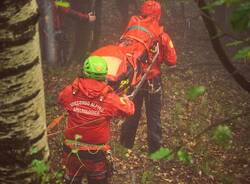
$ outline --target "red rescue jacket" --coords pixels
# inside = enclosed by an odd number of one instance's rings
[[[152,79],[157,76],[161,75],[160,69],[160,65],[164,62],[169,65],[176,65],[176,54],[175,49],[171,40],[168,34],[163,31],[163,27],[158,24],[158,21],[151,17],[144,18],[141,16],[132,16],[125,31],[122,36],[119,42],[115,44],[102,47],[91,53],[91,55],[101,56],[106,60],[108,67],[108,73],[106,77],[114,89],[119,89],[121,91],[128,86],[134,86],[140,81],[143,74],[143,68],[145,71],[150,63],[150,59],[152,60],[154,54],[151,50],[157,40],[159,44],[160,48],[160,53],[155,64],[152,67],[148,75],[147,74],[147,79]],[[145,51],[148,56],[148,63],[140,62],[140,58],[145,55]]]
[[[127,99],[122,99],[112,91],[112,88],[104,83],[96,80],[79,78],[74,81],[71,85],[69,85],[62,90],[59,95],[59,101],[62,105],[68,112],[68,120],[65,129],[64,135],[66,139],[76,140],[75,139],[78,134],[81,138],[77,140],[90,144],[104,144],[108,142],[110,137],[110,119],[119,116],[128,115],[132,115],[134,112],[134,106],[133,102]],[[83,126],[88,122],[100,119],[102,117],[106,118],[101,121],[96,123],[90,124]]]
[[[169,65],[175,65],[176,63],[176,54],[174,46],[168,34],[164,32],[163,27],[159,25],[158,20],[154,19],[155,18],[148,16],[150,17],[145,18],[141,16],[132,16],[125,31],[122,36],[122,40],[124,38],[133,39],[142,44],[145,47],[142,49],[147,49],[149,53],[149,57],[151,57],[150,54],[150,49],[153,45],[155,41],[158,41],[160,46],[160,56],[159,56],[157,61],[156,62],[153,66],[147,78],[151,79],[159,75],[160,75],[160,65],[164,62]],[[141,53],[143,52],[142,50]]]

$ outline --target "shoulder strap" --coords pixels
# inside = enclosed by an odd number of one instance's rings
[[[127,31],[134,30],[132,29],[137,29],[142,31],[146,33],[151,37],[149,38],[154,38],[154,36],[149,30],[142,26],[138,25],[134,25],[132,26],[127,28]]]
[[[104,87],[101,93],[102,93],[103,96],[107,95],[108,93],[113,91],[113,89],[108,85]]]
[[[125,33],[122,35],[125,35],[120,38],[123,39],[121,38],[126,37],[137,41],[143,44],[148,51],[149,51],[150,47],[149,49],[148,45],[145,43],[146,42],[137,36],[135,36],[128,34],[130,35],[126,35],[127,32],[131,30],[137,29],[146,33],[150,38],[151,39],[153,39],[157,36],[153,35],[155,34],[153,33],[146,28],[140,25],[135,25],[128,27]]]

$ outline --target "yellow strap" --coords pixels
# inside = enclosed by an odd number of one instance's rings
[[[81,146],[93,146],[102,147],[107,144],[90,144],[81,142],[74,140],[69,139],[65,139],[65,143],[66,145],[69,144],[73,144]]]

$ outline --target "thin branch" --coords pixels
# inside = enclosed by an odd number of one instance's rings
[[[243,76],[239,73],[227,55],[219,39],[217,38],[212,40],[211,41],[212,45],[220,60],[223,65],[227,70],[233,77],[238,84],[244,89],[248,92],[250,92],[250,82]],[[210,36],[210,39],[219,34],[218,33],[216,27],[214,23],[211,19],[211,16],[209,11],[205,9],[202,8],[206,6],[206,2],[203,0],[195,0],[195,1],[202,12],[203,12],[202,17],[204,21],[206,27]]]
[[[244,117],[245,116],[250,115],[249,112],[244,112],[246,113],[243,113],[230,117],[220,121],[214,123],[210,125],[203,130],[194,137],[193,140],[197,140],[198,139],[207,132],[214,128],[214,127],[218,127],[216,126],[220,125],[231,122],[231,121],[240,117]]]
[[[200,12],[204,20],[204,17],[209,20],[212,21],[216,28],[218,28],[222,35],[223,33],[223,36],[226,36],[231,38],[235,40],[236,41],[241,41],[245,42],[250,43],[248,40],[243,40],[240,38],[225,31],[221,25],[215,20],[213,19],[211,15],[206,13],[206,11],[208,12],[208,10],[205,10],[201,9],[204,7],[199,7]],[[198,1],[200,0],[196,0],[194,1]]]
[[[200,137],[206,133],[219,125],[225,124],[226,123],[230,123],[231,121],[240,117],[249,116],[250,114],[249,112],[245,112],[240,114],[221,120],[216,122],[215,122],[210,125],[203,130],[195,136],[194,136],[190,142],[189,140],[189,144],[191,142],[193,142],[199,140]],[[185,147],[188,143],[184,143],[178,146],[174,149],[173,148],[173,153],[175,153],[179,150]],[[194,145],[196,146],[199,144],[197,143]]]

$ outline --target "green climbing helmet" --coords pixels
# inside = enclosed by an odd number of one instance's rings
[[[99,56],[90,56],[85,60],[83,68],[83,72],[86,77],[98,80],[105,80],[108,69],[107,70],[107,65],[106,60]]]

